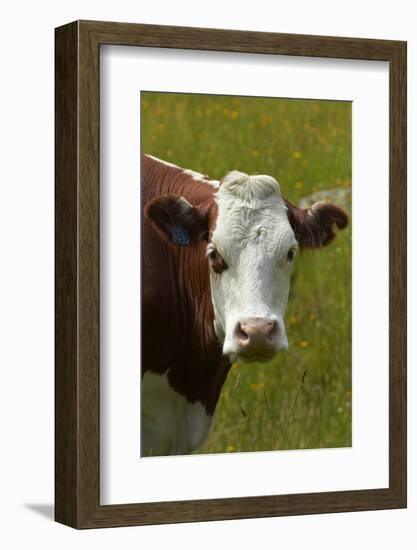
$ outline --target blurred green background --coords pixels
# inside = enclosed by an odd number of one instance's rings
[[[329,246],[317,251],[306,251],[298,255],[293,273],[292,288],[286,317],[289,351],[280,353],[272,363],[265,365],[233,365],[220,398],[210,436],[197,453],[253,451],[284,449],[298,449],[351,446],[351,223]],[[142,151],[220,180],[229,170],[236,169],[244,172],[270,174],[278,180],[283,194],[291,201],[305,206],[319,200],[331,200],[351,213],[351,102],[141,92]]]

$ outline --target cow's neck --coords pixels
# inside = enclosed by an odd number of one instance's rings
[[[208,262],[205,256],[205,243],[196,246],[200,249],[192,251],[184,249],[180,250],[178,268],[179,277],[178,286],[177,305],[181,320],[176,331],[181,350],[179,353],[182,357],[170,371],[168,377],[171,384],[175,389],[183,394],[190,402],[201,401],[209,414],[213,413],[230,366],[229,360],[222,355],[222,346],[219,342],[214,330],[214,315],[211,297]]]

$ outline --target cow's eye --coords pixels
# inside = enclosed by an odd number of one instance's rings
[[[223,272],[227,268],[227,264],[226,263],[222,257],[218,252],[216,249],[212,248],[208,253],[208,256],[210,260],[211,266],[214,272],[219,274]]]
[[[296,251],[295,248],[291,248],[288,252],[287,256],[287,260],[291,262],[292,262],[295,256]]]

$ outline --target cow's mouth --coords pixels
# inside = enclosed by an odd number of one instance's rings
[[[272,360],[277,354],[277,352],[269,352],[271,353],[259,354],[261,353],[255,354],[237,354],[236,357],[237,362],[250,363],[266,363]]]

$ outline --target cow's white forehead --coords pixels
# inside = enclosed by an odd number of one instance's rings
[[[218,216],[215,230],[212,237],[213,242],[227,248],[244,246],[251,242],[260,244],[264,252],[276,253],[277,249],[291,246],[295,244],[295,237],[288,220],[286,204],[282,196],[278,182],[270,176],[264,175],[250,176],[241,172],[234,171],[227,174],[221,183],[219,190],[216,194],[216,200],[218,207]]]
[[[250,176],[244,173],[237,171],[230,171],[224,178],[220,189],[217,195],[220,199],[224,195],[229,195],[247,202],[261,201],[269,197],[273,196],[282,198],[278,182],[273,177],[266,175],[254,175]]]

